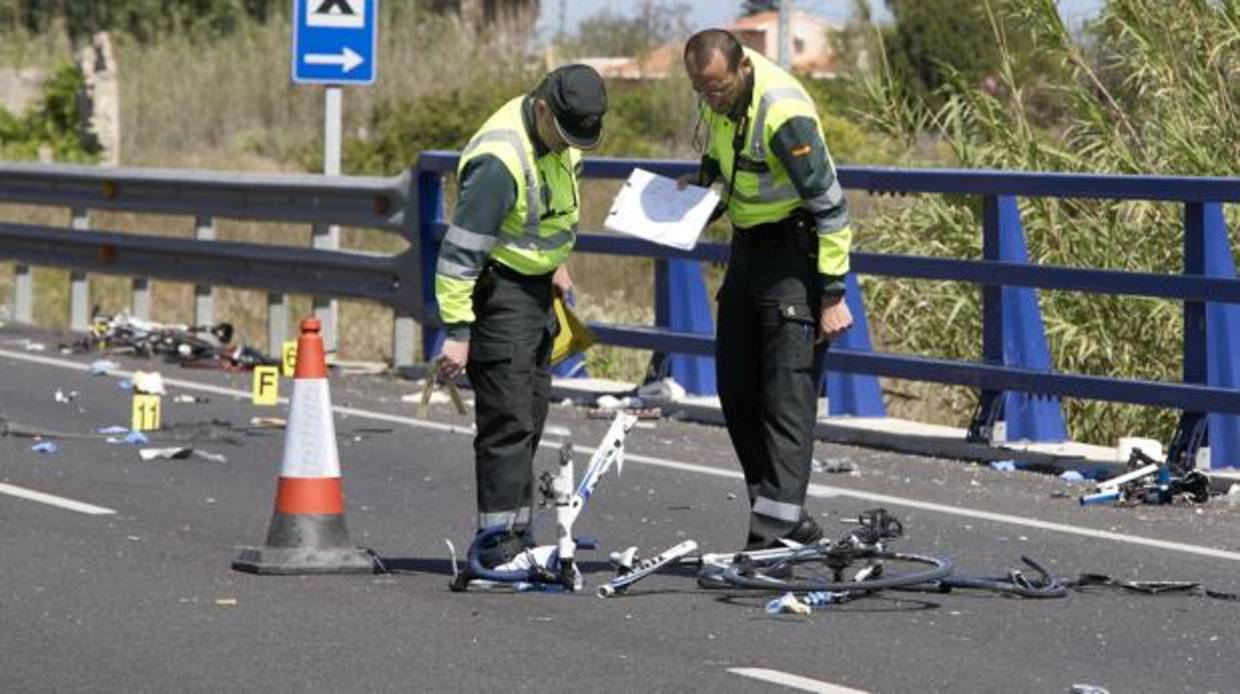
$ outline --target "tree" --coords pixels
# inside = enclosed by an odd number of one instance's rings
[[[653,0],[645,0],[640,4],[637,16],[628,17],[605,10],[580,22],[576,37],[565,46],[569,53],[580,55],[605,56],[624,56],[641,54],[667,42],[685,37],[689,32],[688,16],[691,8],[683,3],[667,4]]]
[[[765,12],[778,11],[781,0],[746,0],[742,5],[741,14],[744,16],[749,16]]]
[[[957,74],[970,82],[977,82],[998,64],[998,54],[991,25],[983,0],[885,0],[894,21],[884,36],[888,60],[896,77],[903,82],[909,93],[925,99],[945,85]]]

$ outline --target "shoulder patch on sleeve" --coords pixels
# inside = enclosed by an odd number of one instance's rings
[[[811,153],[813,148],[810,144],[803,144],[795,147],[790,150],[791,157],[801,157],[806,156]]]

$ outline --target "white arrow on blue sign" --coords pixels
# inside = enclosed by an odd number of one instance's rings
[[[294,0],[294,14],[292,80],[298,83],[369,84],[375,82],[377,51],[377,0]]]

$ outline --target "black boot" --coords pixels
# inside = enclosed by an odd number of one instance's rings
[[[528,527],[519,530],[515,529],[498,535],[490,539],[480,548],[479,559],[484,568],[492,568],[508,563],[525,550],[534,546],[533,533]]]
[[[813,517],[803,512],[800,521],[789,531],[778,538],[773,540],[751,531],[745,547],[745,551],[752,551],[786,546],[782,540],[786,540],[803,545],[808,545],[816,543],[824,536],[823,531]]]

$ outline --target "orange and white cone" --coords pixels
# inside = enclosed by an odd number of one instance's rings
[[[341,480],[320,322],[312,317],[301,322],[291,403],[274,511],[265,547],[245,549],[231,566],[237,570],[261,574],[370,573],[375,564],[367,551],[352,545],[346,528]]]

